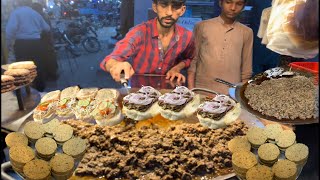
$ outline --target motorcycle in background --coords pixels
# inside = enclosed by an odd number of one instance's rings
[[[99,41],[98,40],[98,36],[94,28],[88,20],[85,20],[81,19],[77,22],[73,22],[68,25],[66,31],[67,34],[70,39],[74,44],[79,45],[81,44],[86,51],[90,53],[94,53],[98,52],[101,48],[101,45]]]
[[[78,46],[71,41],[66,32],[66,31],[61,28],[57,27],[55,27],[54,29],[53,27],[53,32],[54,46],[55,50],[59,50],[62,46],[63,47],[68,51],[74,56],[77,57],[81,55],[81,52]],[[57,24],[58,25],[62,22],[58,21]]]

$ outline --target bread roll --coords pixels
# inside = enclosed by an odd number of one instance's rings
[[[76,98],[80,100],[82,99],[86,99],[91,98],[89,99],[94,99],[94,98],[96,95],[98,91],[98,88],[83,88],[85,89],[81,89],[76,95]]]
[[[122,113],[127,117],[134,120],[138,121],[148,119],[153,117],[159,114],[159,110],[160,108],[157,102],[159,97],[161,94],[159,91],[150,86],[143,86],[143,87],[139,89],[136,93],[131,93],[123,98],[123,103]]]

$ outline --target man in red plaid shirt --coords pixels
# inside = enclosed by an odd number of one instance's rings
[[[157,74],[166,75],[166,79],[173,81],[176,77],[178,83],[185,83],[185,77],[179,72],[184,68],[189,67],[191,59],[194,57],[194,41],[192,36],[192,32],[176,24],[179,17],[183,15],[186,10],[185,1],[187,0],[153,0],[152,8],[158,17],[138,25],[128,32],[124,39],[118,42],[113,52],[109,55],[101,62],[100,67],[104,70],[110,73],[115,81],[120,81],[120,75],[123,70],[126,78],[125,79],[131,78],[133,74]],[[132,64],[126,61],[131,59]]]

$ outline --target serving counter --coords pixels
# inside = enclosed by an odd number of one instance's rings
[[[293,129],[297,136],[297,141],[306,144],[309,148],[309,156],[308,161],[300,175],[298,179],[305,180],[303,179],[310,180],[319,178],[319,152],[319,145],[318,141],[319,135],[319,129],[317,124],[299,125],[293,125],[287,124],[282,127],[286,128]],[[151,75],[135,75],[128,83],[130,92],[133,92],[142,86],[151,86],[163,92],[169,91],[175,87],[178,83],[171,83],[165,79],[165,76]],[[239,119],[243,120],[247,125],[251,126],[255,126],[263,128],[266,124],[274,122],[263,119],[258,118],[248,112],[243,108]],[[5,130],[14,131],[22,131],[25,123],[33,120],[31,111],[24,116],[17,118],[14,122],[16,123],[4,124],[0,127]],[[230,174],[223,177],[218,177],[221,179],[237,179],[234,174]],[[121,94],[120,99],[126,94],[126,90],[123,88],[118,89]],[[230,88],[230,96],[235,97],[235,89]],[[115,83],[115,87],[119,87],[119,85]],[[194,121],[198,120],[194,117]],[[80,177],[72,177],[77,179]]]

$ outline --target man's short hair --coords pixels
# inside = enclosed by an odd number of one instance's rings
[[[158,4],[159,3],[163,4],[167,4],[171,3],[177,5],[182,5],[180,6],[185,5],[186,1],[187,0],[153,0],[153,3]]]
[[[245,4],[247,1],[247,0],[243,0]],[[219,0],[222,2],[224,0]]]

